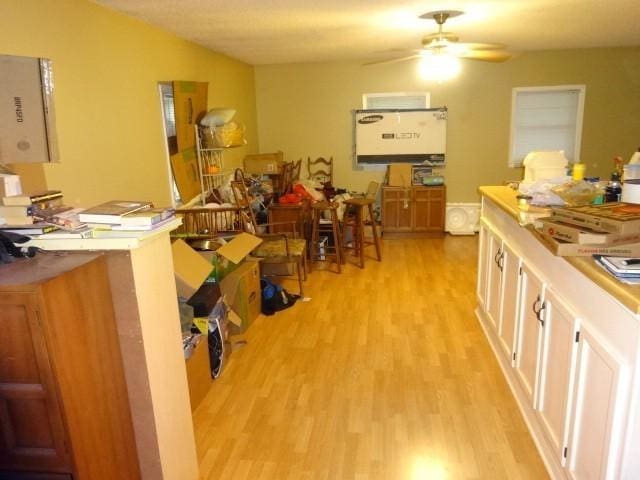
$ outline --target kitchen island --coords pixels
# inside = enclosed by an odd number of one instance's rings
[[[516,201],[516,192],[508,187],[481,187],[482,205],[477,290],[478,302],[477,315],[515,397],[552,478],[640,478],[640,428],[638,421],[640,378],[640,287],[624,285],[608,275],[590,257],[557,257],[543,245],[531,227],[519,226],[521,214]]]

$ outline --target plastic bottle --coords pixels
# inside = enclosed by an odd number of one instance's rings
[[[572,179],[575,181],[579,181],[583,180],[586,169],[586,165],[583,163],[576,163],[573,165],[572,174]]]
[[[608,185],[605,189],[605,202],[619,202],[622,192],[622,188],[620,180],[620,176],[618,172],[613,172],[611,176],[611,180]]]

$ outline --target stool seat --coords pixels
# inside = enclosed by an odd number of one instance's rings
[[[377,227],[374,220],[373,205],[376,199],[370,198],[352,198],[344,201],[345,204],[352,207],[354,211],[354,215],[351,219],[345,216],[343,230],[343,237],[349,225],[353,231],[353,247],[344,247],[345,249],[350,248],[354,250],[355,254],[359,256],[359,264],[360,268],[364,268],[364,248],[371,245],[375,246],[377,260],[382,261],[381,252],[378,234],[377,233]],[[372,222],[371,222],[373,241],[366,241],[364,235],[364,211],[365,207],[368,211]],[[343,238],[343,243],[346,243]]]
[[[337,273],[341,273],[341,265],[343,261],[342,240],[340,232],[340,227],[337,215],[338,204],[331,202],[321,201],[312,205],[313,219],[312,236],[310,252],[311,261],[310,268],[312,268],[315,261],[323,261],[329,257],[334,258],[337,266]],[[327,244],[323,246],[320,243],[321,232],[333,237],[333,245]],[[330,222],[322,222],[322,215],[324,211],[329,211]]]

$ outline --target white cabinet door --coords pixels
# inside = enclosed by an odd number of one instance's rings
[[[539,370],[540,374],[538,383],[539,387],[537,406],[538,414],[547,439],[562,464],[564,446],[567,442],[568,432],[570,395],[575,369],[575,360],[577,349],[577,329],[580,321],[552,290],[547,289],[545,293],[545,300],[541,362]]]
[[[479,248],[478,257],[477,280],[477,295],[480,306],[483,310],[486,309],[487,265],[488,257],[489,259],[488,251],[491,239],[488,233],[488,229],[485,225],[481,223],[479,235]]]
[[[537,387],[536,382],[541,339],[540,317],[544,304],[544,283],[527,265],[523,265],[521,279],[521,304],[519,309],[518,336],[515,364],[516,375],[531,405],[535,408],[534,396]]]
[[[487,266],[487,295],[485,309],[487,316],[492,327],[497,331],[500,319],[500,313],[502,297],[502,276],[503,260],[502,241],[499,237],[489,230],[487,230],[487,239],[489,240]]]
[[[501,319],[499,324],[498,333],[501,347],[509,361],[513,366],[514,360],[513,355],[515,350],[516,332],[519,301],[520,272],[521,260],[507,244],[503,242],[502,275],[503,286],[502,289],[502,304]]]
[[[588,324],[583,323],[580,332],[577,359],[577,373],[573,395],[573,407],[567,456],[568,460],[566,467],[570,477],[577,480],[588,479],[613,479],[617,477],[617,456],[618,442],[612,442],[612,439],[621,439],[624,433],[621,425],[614,426],[614,413],[622,414],[618,399],[621,388],[622,368],[620,363],[589,329]]]

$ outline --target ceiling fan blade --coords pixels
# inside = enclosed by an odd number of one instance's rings
[[[462,47],[468,50],[503,50],[507,47],[503,44],[491,43],[467,43],[463,42],[461,43],[457,43],[454,45]]]
[[[419,58],[421,55],[417,54],[413,54],[408,56],[396,58],[382,60],[369,62],[362,64],[365,66],[388,64],[396,63],[410,60],[415,58]]]
[[[489,50],[471,50],[467,52],[459,55],[458,54],[459,58],[491,62],[498,63],[504,62],[512,58],[513,55],[510,53],[505,51]]]
[[[432,42],[443,40],[446,40],[450,42],[457,42],[460,38],[452,32],[443,32],[441,33],[437,33],[429,34],[423,37],[422,42],[425,46]]]

